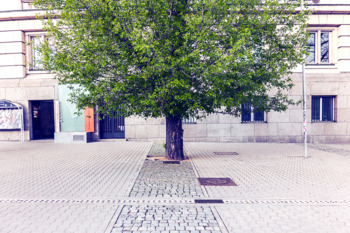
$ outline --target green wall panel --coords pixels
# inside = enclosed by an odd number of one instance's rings
[[[65,85],[60,85],[58,86],[59,90],[60,111],[61,117],[61,131],[64,132],[84,132],[85,130],[85,124],[84,113],[82,109],[81,111],[82,115],[78,115],[74,113],[78,111],[77,110],[76,105],[68,101],[70,97],[69,93],[73,92]],[[73,85],[73,87],[78,87],[77,85]]]

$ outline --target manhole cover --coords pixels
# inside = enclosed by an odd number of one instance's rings
[[[163,164],[180,164],[180,161],[163,161]]]
[[[238,155],[238,153],[236,152],[214,152],[214,154],[219,155]]]
[[[193,201],[195,201],[195,203],[224,203],[223,200],[210,200],[198,199]]]
[[[238,186],[229,178],[198,178],[199,181],[201,185],[206,186]]]

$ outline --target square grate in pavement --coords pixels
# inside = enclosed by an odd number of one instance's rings
[[[196,199],[194,200],[196,204],[197,203],[207,204],[216,203],[224,203],[223,200],[219,199],[216,200],[212,199],[206,199],[208,200],[202,199]]]
[[[240,155],[236,152],[214,152],[214,154],[219,155]]]
[[[163,164],[180,164],[180,161],[163,161]]]
[[[201,185],[206,186],[238,186],[229,178],[198,178],[199,181]]]

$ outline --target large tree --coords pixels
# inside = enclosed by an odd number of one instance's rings
[[[282,93],[293,85],[289,76],[293,68],[302,62],[306,50],[307,36],[306,32],[308,13],[304,11],[297,11],[301,1],[278,0],[139,0],[35,0],[35,7],[46,10],[42,17],[45,28],[55,41],[55,53],[50,52],[51,46],[46,42],[42,48],[44,68],[53,72],[62,84],[79,84],[81,90],[75,91],[72,100],[76,102],[79,108],[98,106],[98,111],[102,115],[117,109],[125,116],[137,115],[143,117],[166,117],[166,158],[184,160],[182,119],[191,116],[199,118],[217,112],[238,116],[242,111],[242,103],[248,103],[261,111],[285,111],[289,104],[295,103]]]

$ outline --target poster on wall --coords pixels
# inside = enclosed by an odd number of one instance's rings
[[[3,129],[21,129],[21,121],[22,109],[0,109],[0,130]]]

